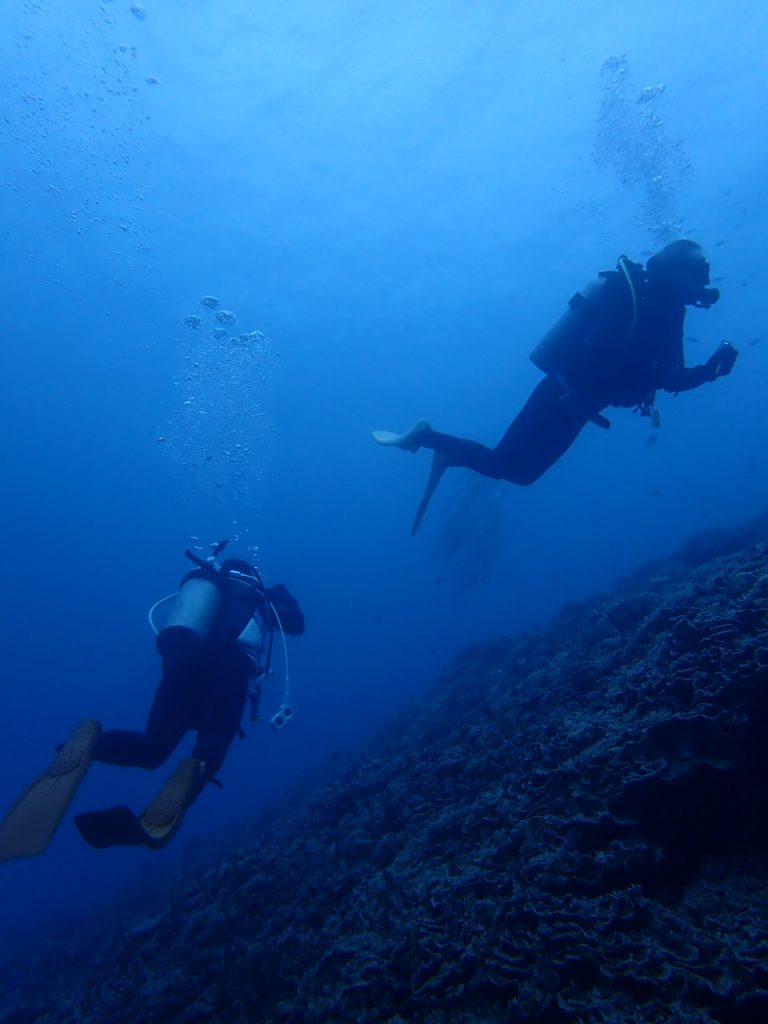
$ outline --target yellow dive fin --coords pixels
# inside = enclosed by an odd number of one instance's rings
[[[77,727],[71,738],[63,746],[50,766],[19,798],[0,826],[0,862],[20,857],[37,856],[45,851],[90,765],[92,749],[101,731],[101,725],[95,720],[83,720]]]
[[[204,780],[204,767],[202,761],[189,757],[181,760],[178,766],[146,809],[138,817],[126,805],[80,814],[75,817],[75,823],[83,838],[93,847],[105,848],[117,845],[142,845],[152,848],[159,848],[165,845],[174,837],[180,826],[187,808],[199,791]]]
[[[168,842],[180,827],[185,811],[200,788],[204,772],[203,762],[191,757],[183,759],[150,804],[140,816],[138,820],[146,835],[157,842]]]

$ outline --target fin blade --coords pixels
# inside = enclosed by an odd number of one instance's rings
[[[385,430],[375,430],[371,432],[374,439],[378,444],[385,446],[396,446],[400,441],[403,435],[398,434],[394,432]]]
[[[433,496],[448,465],[445,456],[435,450],[433,454],[432,464],[429,477],[411,528],[411,536],[415,536],[421,524]]]
[[[376,430],[372,431],[372,436],[377,443],[383,446],[397,447],[409,451],[416,452],[421,445],[414,441],[415,435],[422,431],[430,428],[430,422],[422,419],[416,422],[409,430],[404,433],[399,434],[391,431],[383,430]]]
[[[92,749],[101,731],[101,725],[96,720],[83,720],[77,727],[72,736],[64,745],[48,769],[31,784],[18,799],[0,826],[0,861],[39,855],[45,851],[90,765]]]
[[[203,772],[203,766],[199,760],[190,757],[182,759],[174,772],[151,803],[140,816],[139,820],[146,833],[154,840],[163,844],[171,839],[178,829],[195,790],[199,787]]]
[[[117,845],[143,845],[154,849],[163,847],[174,837],[182,822],[185,813],[200,784],[203,773],[202,763],[194,758],[183,758],[177,767],[147,808],[138,816],[125,805],[76,815],[75,823],[85,841],[95,848],[102,849]]]

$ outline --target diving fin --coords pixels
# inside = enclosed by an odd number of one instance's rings
[[[445,455],[434,450],[430,473],[424,492],[411,528],[411,537],[417,533],[432,497],[445,471],[449,464]]]
[[[72,736],[60,749],[55,759],[44,773],[30,785],[17,801],[0,826],[0,861],[39,855],[46,849],[89,767],[93,747],[101,731],[101,725],[96,720],[84,720],[79,723]]]
[[[95,848],[105,848],[117,845],[142,845],[155,849],[163,847],[174,837],[182,822],[185,812],[200,788],[204,773],[203,762],[190,757],[182,759],[173,773],[146,809],[138,817],[126,806],[118,806],[100,811],[86,812],[75,816],[75,823],[85,841]]]
[[[424,430],[430,429],[430,425],[429,421],[423,420],[419,420],[410,430],[402,434],[398,434],[390,431],[380,430],[372,431],[373,438],[379,445],[386,446],[396,447],[407,451],[416,452],[421,446],[416,437],[418,433]]]
[[[416,452],[423,446],[418,435],[424,431],[432,430],[428,420],[418,420],[410,430],[402,434],[381,430],[372,432],[374,440],[380,445],[400,448],[405,451]],[[446,468],[449,464],[445,455],[433,450],[432,464],[428,481],[411,528],[411,536],[415,535],[419,528],[434,493]]]

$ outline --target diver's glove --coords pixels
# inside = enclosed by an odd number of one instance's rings
[[[720,377],[727,375],[731,372],[738,356],[738,352],[732,344],[724,340],[704,365],[708,375],[707,379],[713,381]]]

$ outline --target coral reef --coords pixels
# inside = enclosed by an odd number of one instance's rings
[[[309,794],[295,810],[252,825],[222,856],[199,859],[157,893],[141,892],[68,937],[69,950],[24,952],[24,968],[9,957],[0,969],[4,989],[16,986],[0,1015],[1,1024],[276,1022],[523,1022],[749,1024],[768,1017],[768,545],[762,530],[734,544],[719,536],[687,547],[680,557],[637,573],[610,594],[564,610],[551,626],[526,636],[478,645],[462,655],[422,702],[405,710],[339,779]]]

